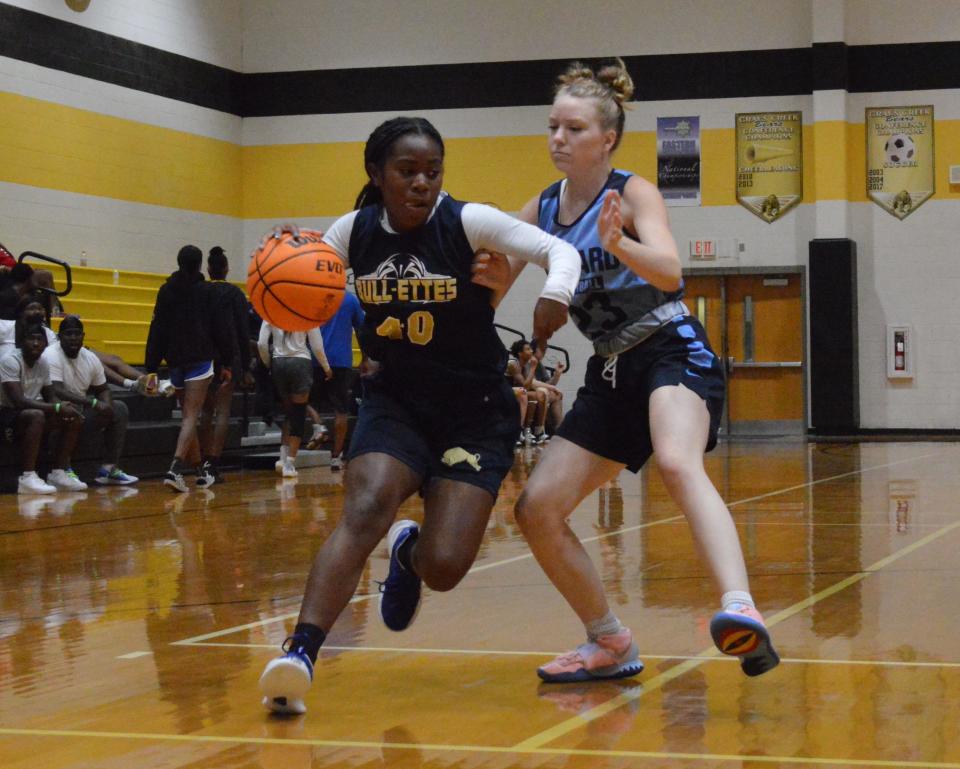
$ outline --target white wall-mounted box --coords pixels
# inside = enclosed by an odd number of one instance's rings
[[[914,364],[915,352],[911,332],[911,325],[899,325],[887,324],[886,345],[887,378],[912,378],[914,374]]]

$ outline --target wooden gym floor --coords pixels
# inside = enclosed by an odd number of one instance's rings
[[[452,594],[429,594],[411,630],[396,635],[381,627],[376,611],[376,584],[385,573],[385,546],[375,551],[355,599],[332,631],[302,718],[276,719],[261,711],[256,680],[291,626],[312,554],[336,522],[342,503],[342,479],[325,468],[304,471],[297,482],[284,482],[265,472],[229,475],[227,484],[177,497],[152,480],[132,491],[101,489],[47,500],[0,497],[0,768],[9,769],[423,767],[960,767],[960,443],[807,444],[800,442],[743,442],[722,445],[708,457],[708,468],[738,522],[756,597],[774,633],[784,664],[766,676],[748,680],[733,660],[716,656],[706,628],[717,598],[693,551],[687,529],[653,471],[621,479],[586,499],[571,519],[601,570],[616,612],[636,631],[647,670],[635,680],[587,685],[538,685],[534,666],[580,641],[579,625],[531,558],[509,512],[537,453],[526,449],[505,484],[475,569]],[[416,502],[401,513],[420,515]]]

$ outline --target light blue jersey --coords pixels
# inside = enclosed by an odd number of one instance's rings
[[[584,213],[570,225],[559,224],[558,217],[562,181],[552,185],[540,195],[538,224],[540,228],[572,244],[581,255],[581,277],[569,311],[581,332],[592,341],[598,354],[609,355],[619,353],[638,343],[676,315],[687,313],[681,301],[683,287],[674,292],[665,292],[648,283],[602,247],[597,225],[606,191],[615,190],[621,194],[632,173],[613,169],[604,187]]]

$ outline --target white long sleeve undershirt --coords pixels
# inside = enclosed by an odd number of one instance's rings
[[[571,245],[562,240],[490,206],[468,202],[462,209],[461,221],[470,246],[475,251],[485,249],[501,252],[540,266],[547,270],[548,275],[540,296],[569,305],[580,277],[580,255]],[[350,235],[357,212],[353,211],[337,219],[322,238],[334,249],[347,266]],[[384,213],[380,223],[388,232],[392,231]]]

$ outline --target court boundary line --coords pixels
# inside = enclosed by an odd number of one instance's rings
[[[847,472],[730,502],[725,502],[727,509],[755,501],[851,476],[941,455],[939,451]],[[298,616],[298,611],[258,621],[228,628],[176,641],[170,642],[170,645],[186,646],[237,632],[287,620]],[[662,519],[615,530],[591,537],[581,539],[581,543],[591,543],[608,537],[625,534],[651,527],[684,520],[684,516],[681,514]],[[466,576],[500,566],[533,558],[533,553],[527,553],[487,564],[475,565],[468,571]],[[378,597],[378,592],[353,596],[348,605]]]
[[[538,651],[475,649],[454,649],[419,647],[388,647],[336,646],[324,645],[320,651],[321,658],[325,651],[348,652],[370,652],[394,654],[425,654],[511,656],[534,656],[542,658],[559,655],[560,651]],[[916,660],[867,660],[824,658],[795,658],[781,657],[781,663],[800,664],[821,664],[896,667],[960,668],[960,662]],[[218,648],[277,649],[275,644],[212,642],[198,642],[191,645],[199,647]],[[699,655],[665,654],[642,654],[641,660],[686,660],[699,659]],[[732,663],[739,662],[737,658],[721,654],[715,661]],[[152,652],[140,652],[141,656]]]
[[[710,659],[722,655],[718,649],[712,647],[691,658],[643,682],[641,690],[635,693],[623,692],[604,703],[581,713],[518,743],[515,747],[528,748],[539,748],[617,709],[661,688],[665,684],[698,667]],[[792,617],[813,605],[876,573],[886,566],[941,538],[960,527],[960,521],[955,521],[877,561],[858,572],[770,616],[766,621],[767,627],[772,627]]]
[[[876,759],[841,758],[667,752],[565,748],[527,748],[519,749],[515,746],[483,746],[380,742],[271,737],[155,734],[138,732],[108,732],[0,727],[0,736],[84,738],[138,740],[191,743],[300,746],[315,747],[471,753],[522,754],[552,756],[571,756],[741,762],[739,763],[845,765],[899,769],[960,769],[960,762],[903,761]]]

